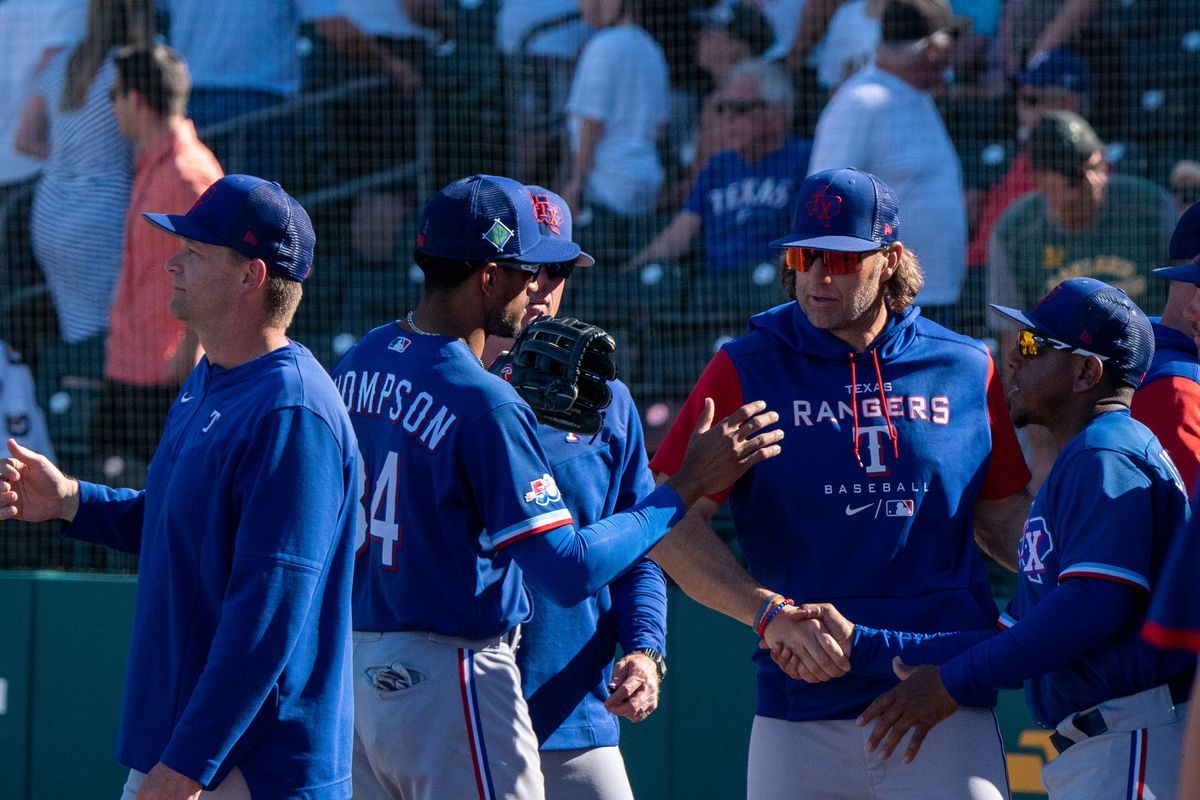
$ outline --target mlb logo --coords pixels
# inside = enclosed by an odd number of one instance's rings
[[[568,432],[565,436],[565,441],[568,443],[578,443],[582,440],[576,434],[572,432]]]
[[[888,517],[913,517],[915,508],[914,500],[909,499],[907,500],[890,500],[886,502],[885,509],[885,515]]]
[[[403,336],[397,336],[388,346],[389,350],[399,353],[405,352],[411,344],[411,340]]]

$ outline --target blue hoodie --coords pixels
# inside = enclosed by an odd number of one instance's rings
[[[998,618],[973,536],[972,510],[976,499],[999,499],[1020,491],[1029,480],[990,354],[980,342],[954,333],[926,319],[914,307],[890,319],[884,331],[860,354],[838,338],[812,326],[794,301],[752,317],[749,334],[725,345],[709,364],[650,466],[658,472],[675,472],[706,395],[715,398],[718,419],[750,400],[765,400],[787,434],[781,456],[756,465],[716,500],[730,500],[737,536],[751,575],[766,587],[800,602],[832,602],[851,620],[871,627],[926,632],[991,629]],[[854,672],[836,681],[811,685],[787,678],[762,650],[754,655],[759,674],[758,715],[789,720],[852,719],[896,680]]]

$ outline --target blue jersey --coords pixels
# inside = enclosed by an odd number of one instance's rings
[[[1196,569],[1200,562],[1200,514],[1196,513],[1196,499],[1193,497],[1191,518],[1187,525],[1177,532],[1160,579],[1154,589],[1151,603],[1142,637],[1159,648],[1185,650],[1200,654],[1200,583],[1196,578]]]
[[[614,583],[572,607],[561,607],[531,588],[534,604],[533,617],[525,624],[517,656],[533,726],[543,749],[558,750],[618,745],[619,720],[603,707],[616,643],[625,651],[647,647],[666,652],[666,581],[659,567],[645,558]],[[603,428],[593,437],[568,433],[540,424],[537,431],[564,499],[578,525],[589,525],[636,504],[653,490],[653,480],[647,466],[641,422],[627,388],[617,380],[610,382],[614,400],[605,411]]]
[[[139,553],[138,595],[116,753],[119,762],[146,773],[159,761],[212,787],[237,765],[255,798],[350,798],[352,714],[349,602],[358,457],[348,418],[326,372],[305,348],[294,343],[230,370],[201,359],[168,412],[163,437],[151,463],[144,492],[81,484],[81,505],[66,535]]]
[[[976,499],[1007,497],[1021,490],[1029,479],[990,356],[984,346],[921,317],[915,308],[895,317],[865,352],[855,353],[842,340],[812,326],[794,301],[753,317],[749,334],[724,346],[707,368],[651,464],[656,471],[674,473],[705,396],[715,398],[717,419],[747,400],[763,399],[778,413],[787,436],[782,455],[752,467],[728,492],[739,542],[753,577],[768,588],[801,602],[832,602],[853,621],[872,627],[929,632],[992,629],[997,614],[974,540],[972,512]],[[771,661],[767,651],[757,651],[760,715],[789,720],[852,719],[896,680],[854,673],[828,683],[808,684],[787,678]]]
[[[1001,623],[1006,626],[1017,622],[1063,582],[1076,578],[1111,580],[1149,594],[1159,583],[1169,544],[1187,513],[1186,493],[1173,463],[1148,429],[1121,410],[1100,415],[1063,447],[1032,505],[1018,549],[1019,577],[1017,593]],[[1026,681],[1027,700],[1035,719],[1048,726],[1103,701],[1132,694],[1164,684],[1190,670],[1190,660],[1155,650],[1138,638],[1145,616],[1145,602],[1138,604],[1128,625],[1068,665]]]
[[[795,193],[806,175],[811,147],[811,140],[789,139],[781,148],[754,162],[747,162],[737,151],[724,151],[713,156],[699,175],[683,208],[701,216],[706,265],[709,273],[721,273],[762,262],[776,263],[779,253],[767,244],[790,230],[795,204]]]
[[[531,609],[519,569],[503,548],[521,539],[572,523],[537,438],[535,415],[507,382],[487,372],[463,341],[442,336],[410,334],[393,322],[370,331],[337,365],[332,373],[355,429],[365,468],[357,542],[353,595],[354,628],[366,631],[422,630],[474,640],[497,636],[525,621]]]

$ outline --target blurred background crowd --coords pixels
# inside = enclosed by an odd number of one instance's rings
[[[903,212],[900,237],[926,268],[922,313],[969,335],[994,340],[985,303],[1027,306],[1068,276],[1091,275],[1121,287],[1151,315],[1161,311],[1166,281],[1152,280],[1181,212],[1200,199],[1200,0],[735,0],[175,0],[0,0],[0,413],[7,435],[25,439],[79,476],[139,487],[166,409],[200,352],[191,334],[165,312],[171,279],[162,266],[178,243],[138,221],[140,211],[184,212],[221,173],[249,173],[278,181],[310,211],[318,234],[316,263],[292,334],[330,366],[362,333],[413,308],[422,288],[411,255],[420,208],[433,191],[454,178],[483,171],[558,190],[575,211],[575,238],[599,263],[578,273],[565,311],[608,328],[617,337],[622,374],[643,412],[648,446],[654,449],[714,348],[744,330],[746,316],[788,299],[778,254],[765,245],[786,232],[797,204],[825,202],[795,195],[805,174],[850,165],[878,174],[897,190]],[[129,570],[134,564],[44,531],[0,538],[0,566]]]

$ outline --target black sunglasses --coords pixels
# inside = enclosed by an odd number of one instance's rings
[[[744,100],[736,100],[720,101],[715,104],[714,108],[717,114],[731,113],[739,115],[745,114],[751,111],[763,108],[767,105],[766,101],[762,99],[748,99]]]
[[[531,265],[513,261],[499,260],[494,262],[500,267],[511,270],[519,270],[529,275],[531,279],[540,276],[543,272],[550,278],[554,280],[565,279],[571,275],[575,266],[574,262],[547,263],[535,265]],[[528,266],[537,266],[537,271],[529,271]]]

